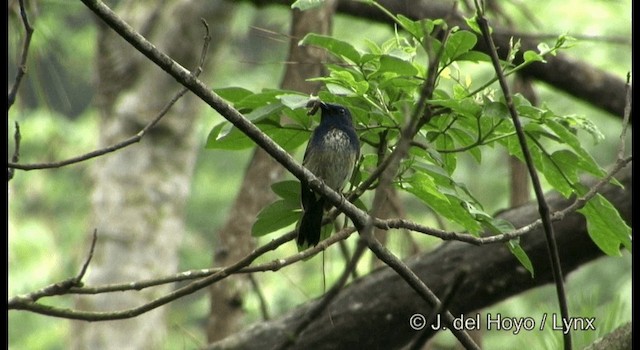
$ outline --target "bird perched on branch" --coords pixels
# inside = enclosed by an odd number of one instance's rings
[[[319,125],[313,132],[307,146],[304,156],[303,165],[328,186],[334,190],[340,192],[350,178],[360,154],[360,144],[354,128],[351,114],[344,106],[315,101],[309,114],[313,114],[319,108],[321,112],[321,120]],[[301,198],[303,213],[298,229],[297,245],[300,247],[317,245],[320,240],[322,221],[324,210],[331,206],[325,204],[325,198],[311,190],[306,182],[301,181]]]

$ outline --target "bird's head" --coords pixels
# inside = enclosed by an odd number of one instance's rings
[[[321,111],[321,120],[345,122],[352,125],[352,118],[351,114],[348,109],[340,105],[322,102],[319,102],[318,106]]]

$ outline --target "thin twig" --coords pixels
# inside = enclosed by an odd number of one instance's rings
[[[19,123],[16,120],[14,124],[15,125],[14,140],[14,152],[11,159],[12,162],[17,163],[19,162],[20,152],[20,148],[21,136]],[[11,168],[8,168],[8,180],[10,180],[14,177],[15,170]]]
[[[564,320],[569,320],[569,314],[564,286],[563,277],[555,235],[551,221],[550,211],[545,199],[541,184],[530,153],[527,144],[527,139],[517,113],[498,57],[496,48],[491,36],[488,22],[484,16],[484,8],[481,3],[481,0],[476,0],[476,19],[488,48],[489,52],[500,86],[505,98],[505,102],[510,113],[526,165],[527,165],[538,204],[538,208],[542,222],[547,244],[548,252],[551,263],[561,315]],[[563,324],[564,349],[569,350],[572,348],[570,328]]]
[[[11,309],[13,305],[33,305],[41,298],[49,296],[58,295],[69,294],[71,289],[75,287],[80,287],[82,283],[82,279],[86,272],[89,264],[93,256],[97,238],[97,230],[94,229],[93,236],[88,256],[85,260],[79,273],[75,276],[56,283],[51,284],[38,290],[28,293],[29,294],[19,296],[9,299],[9,309]]]
[[[298,338],[308,327],[331,303],[338,295],[346,283],[349,277],[355,269],[360,259],[366,250],[366,245],[360,243],[360,240],[352,256],[338,280],[322,297],[310,310],[306,312],[302,320],[297,325],[295,329],[277,349],[279,350],[283,350],[293,346]]]
[[[265,321],[269,320],[270,318],[266,300],[258,283],[255,277],[252,273],[248,273],[248,278],[252,287],[254,292],[258,299],[260,307],[260,311],[262,315],[262,320]]]
[[[97,229],[94,229],[92,237],[92,240],[89,253],[79,273],[76,277],[76,285],[80,285],[81,282],[85,274],[92,259],[94,254],[97,241]]]
[[[619,139],[620,139],[619,144],[618,156],[616,157],[620,160],[624,158],[625,150],[626,139],[626,135],[629,123],[631,111],[631,102],[632,100],[630,80],[631,78],[630,72],[628,72],[625,87],[626,91],[626,95],[625,104],[623,115],[622,128]]]
[[[27,68],[26,64],[30,45],[32,37],[34,30],[29,21],[25,7],[24,0],[19,0],[20,15],[23,25],[25,29],[25,40],[24,40],[21,54],[20,61],[14,83],[8,95],[8,109],[10,109],[15,102],[17,93],[18,90],[23,78],[27,72]]]

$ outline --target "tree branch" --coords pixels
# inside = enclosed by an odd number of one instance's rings
[[[19,0],[20,15],[25,31],[25,40],[24,40],[17,73],[14,82],[8,95],[8,109],[10,109],[15,102],[16,98],[17,92],[24,76],[25,76],[27,71],[27,67],[26,63],[29,49],[34,30],[29,21],[25,7],[24,0]]]
[[[542,223],[547,244],[548,253],[551,264],[561,315],[563,320],[569,320],[569,315],[568,306],[566,296],[561,265],[554,231],[551,220],[549,207],[546,201],[540,180],[527,144],[527,139],[511,96],[510,90],[505,78],[487,20],[484,16],[485,11],[483,2],[476,0],[476,20],[480,28],[484,40],[489,49],[489,53],[510,115],[513,123],[526,166],[527,166],[538,205],[538,209]],[[564,350],[572,350],[572,345],[570,328],[563,323],[563,328]]]

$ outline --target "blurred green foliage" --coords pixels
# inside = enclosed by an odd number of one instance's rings
[[[27,78],[9,115],[9,157],[13,152],[12,130],[14,121],[19,121],[22,130],[21,162],[28,163],[63,159],[95,149],[98,124],[97,114],[91,104],[96,32],[92,15],[78,2],[51,1],[29,2],[30,17],[36,29],[30,53]],[[89,162],[58,169],[26,172],[18,171],[8,186],[9,296],[24,293],[76,274],[89,246],[91,183],[87,173]],[[524,11],[521,2],[504,2],[503,8],[521,32],[536,33],[542,31],[552,37],[565,33],[579,39],[569,54],[623,77],[631,66],[630,44],[603,40],[583,40],[582,35],[630,38],[630,1],[552,1],[526,2],[528,10]],[[212,72],[212,88],[239,86],[254,91],[276,87],[282,73],[288,45],[287,37],[289,21],[288,9],[281,7],[256,8],[246,3],[239,3],[231,27],[229,44],[222,49]],[[181,270],[212,266],[213,234],[222,222],[238,188],[250,151],[230,152],[203,149],[208,133],[221,119],[216,113],[204,110],[199,135],[202,144],[186,214],[188,232],[181,247]],[[571,311],[577,316],[597,316],[597,334],[574,333],[576,349],[630,319],[631,266],[629,253],[622,258],[601,258],[568,277]],[[337,249],[329,249],[324,255],[279,271],[277,275],[268,273],[255,276],[267,300],[271,315],[277,315],[304,301],[322,294],[342,270],[342,256]],[[600,164],[609,164],[614,159],[620,128],[619,120],[543,85],[537,85],[541,100],[560,114],[584,115],[602,131],[605,140],[596,144],[587,134],[580,140]],[[9,349],[66,349],[71,335],[68,321],[13,310],[9,315]],[[458,178],[485,204],[485,210],[490,213],[507,205],[506,167],[503,153],[484,156],[482,169],[469,155],[458,160]],[[168,349],[201,347],[205,341],[203,330],[209,310],[207,293],[198,293],[170,304]],[[537,317],[544,312],[556,312],[553,287],[544,287],[523,294],[484,311],[519,317]],[[379,45],[394,35],[392,28],[345,16],[335,18],[334,36],[359,48],[367,48],[366,39]],[[548,348],[559,341],[559,332],[523,332],[516,337],[509,332],[486,332],[482,341],[486,348],[498,349],[520,344],[528,348]],[[13,82],[22,36],[22,28],[17,15],[9,15],[9,85]],[[401,256],[409,255],[410,249],[404,234],[396,233],[389,236],[390,248]],[[253,293],[246,301],[247,323],[260,320],[259,302]],[[423,218],[424,206],[403,195],[410,218]],[[295,245],[287,245],[260,258],[265,261],[296,253]],[[415,239],[422,249],[437,244],[439,240],[416,235]],[[371,269],[370,258],[360,261],[358,272],[362,275]],[[449,334],[443,333],[435,340],[438,345],[453,344]],[[57,305],[72,307],[71,298],[55,298]],[[495,169],[490,177],[473,176],[486,168]],[[459,72],[472,69],[472,65],[460,63]],[[438,225],[434,219],[424,224]],[[346,245],[353,249],[351,239]]]

